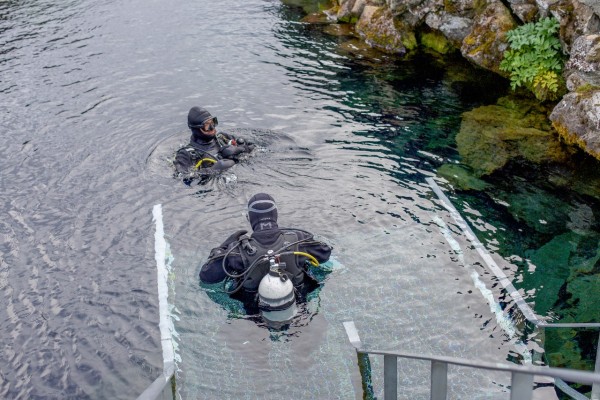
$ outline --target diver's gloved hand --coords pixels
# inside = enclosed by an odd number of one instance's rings
[[[213,171],[222,171],[227,169],[235,165],[235,161],[230,159],[222,159],[220,160],[219,160],[210,167]]]
[[[246,234],[249,231],[245,230],[238,230],[227,238],[223,243],[222,246],[223,247],[227,246],[238,241],[241,236]]]
[[[244,152],[245,151],[245,147],[244,146],[232,145],[226,145],[228,146],[224,146],[220,151],[220,153],[224,158],[231,159],[235,159],[236,156]]]
[[[244,139],[242,138],[237,139],[238,148],[239,147],[240,147],[244,149],[244,152],[251,152],[255,147],[256,146],[252,143],[248,142]]]

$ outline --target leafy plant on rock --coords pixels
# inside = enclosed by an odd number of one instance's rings
[[[563,59],[560,42],[558,38],[559,22],[554,18],[545,18],[533,23],[525,24],[507,33],[507,39],[509,43],[509,49],[504,54],[504,58],[500,65],[500,69],[509,73],[513,90],[522,86],[530,90],[539,101],[556,100],[562,95],[565,85],[562,75]]]

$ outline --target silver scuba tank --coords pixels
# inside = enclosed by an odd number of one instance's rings
[[[268,322],[272,322],[281,324],[289,321],[295,316],[297,311],[295,297],[294,286],[286,274],[281,270],[286,267],[275,262],[274,258],[270,257],[270,270],[262,279],[258,288],[259,301],[258,305],[262,316]],[[269,255],[273,252],[270,250]]]

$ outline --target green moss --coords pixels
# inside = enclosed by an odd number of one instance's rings
[[[587,83],[577,87],[576,92],[579,94],[587,95],[585,94],[591,94],[596,91],[600,90],[600,86],[597,86]]]
[[[358,22],[358,17],[349,15],[339,18],[338,19],[339,22],[341,22],[355,24]]]
[[[414,33],[412,32],[405,32],[405,36],[404,34],[402,38],[402,43],[406,49],[410,50],[414,50],[418,45],[417,40]]]
[[[458,9],[455,1],[453,0],[444,0],[444,10],[449,13],[452,14],[456,14],[458,11]]]
[[[453,48],[449,41],[441,34],[436,32],[429,32],[421,34],[421,44],[425,47],[433,50],[441,54],[446,54],[452,50]]]
[[[572,133],[568,130],[566,126],[565,126],[559,122],[553,121],[552,124],[555,129],[566,144],[577,146],[585,151],[592,156],[598,160],[600,160],[600,153],[595,153],[588,149],[586,144],[584,140],[580,137]]]
[[[548,122],[546,109],[532,100],[513,98],[504,98],[499,100],[497,105],[492,105],[480,107],[468,112],[463,113],[461,127],[456,139],[458,150],[464,163],[473,168],[475,176],[481,177],[489,174],[501,168],[510,160],[514,158],[523,158],[533,163],[554,162],[563,162],[569,158],[568,153],[558,139],[552,126]]]

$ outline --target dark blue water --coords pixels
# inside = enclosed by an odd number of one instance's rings
[[[161,203],[172,268],[170,299],[176,319],[179,393],[184,398],[361,398],[362,388],[356,360],[341,323],[353,319],[365,343],[370,347],[498,361],[526,359],[521,350],[537,348],[532,337],[521,335],[510,314],[494,311],[502,294],[425,182],[442,163],[459,161],[454,138],[460,126],[461,113],[479,105],[494,103],[507,89],[507,84],[458,60],[442,60],[423,54],[404,61],[380,54],[367,60],[347,51],[348,37],[330,37],[319,27],[298,23],[303,11],[276,1],[217,2],[92,2],[81,0],[60,3],[37,1],[0,3],[0,156],[2,160],[0,242],[1,341],[0,398],[131,398],[140,394],[162,369],[152,208]],[[307,302],[299,319],[286,332],[274,332],[234,311],[198,283],[197,270],[211,248],[246,223],[243,213],[247,199],[258,191],[268,192],[278,201],[281,224],[315,231],[336,247],[321,290]],[[557,171],[541,171],[519,164],[502,175],[491,177],[494,190],[486,193],[453,192],[446,182],[438,180],[461,211],[479,228],[481,238],[511,275],[527,284],[528,254],[570,228],[559,217],[583,209],[597,210],[594,197],[538,184]],[[188,137],[184,116],[192,105],[202,105],[219,117],[221,129],[249,137],[261,145],[253,157],[208,184],[186,186],[173,177],[169,157]],[[503,193],[517,190],[556,196],[563,202],[546,204],[533,195],[530,201],[559,214],[545,223],[551,232],[541,234],[503,210]],[[450,398],[506,398],[507,377],[465,370],[451,371]],[[428,366],[408,362],[399,369],[405,395],[427,399]],[[460,258],[442,234],[434,218],[447,222],[464,252]],[[381,361],[373,360],[375,393],[381,392]],[[533,304],[540,283],[525,287]],[[555,305],[538,312],[559,313]],[[597,223],[585,225],[595,232]]]

